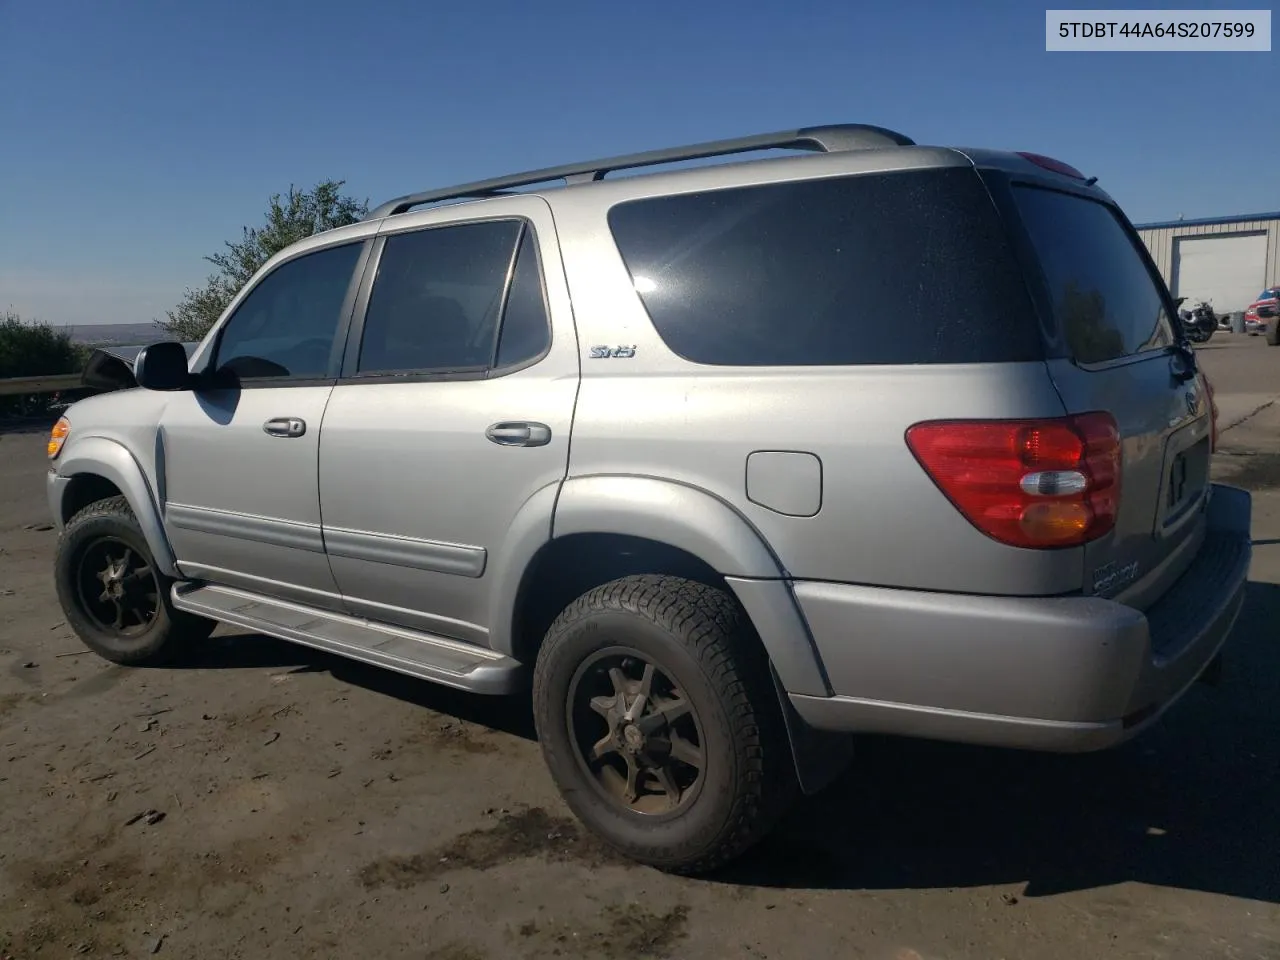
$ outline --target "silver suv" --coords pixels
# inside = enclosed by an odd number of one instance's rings
[[[798,791],[814,792],[847,764],[853,732],[868,731],[1061,752],[1099,749],[1134,735],[1212,666],[1242,604],[1250,553],[1250,495],[1208,481],[1217,412],[1168,292],[1129,222],[1109,197],[1072,167],[1040,155],[928,147],[876,126],[848,125],[799,130],[542,170],[395,199],[358,224],[314,236],[276,255],[248,284],[190,358],[180,344],[153,344],[135,359],[136,388],[96,396],[73,406],[50,438],[49,503],[61,530],[55,576],[66,617],[89,647],[117,663],[156,662],[225,623],[484,695],[528,689],[546,762],[569,807],[594,831],[630,857],[671,871],[709,871],[761,838]],[[789,155],[609,178],[611,172],[772,148]]]

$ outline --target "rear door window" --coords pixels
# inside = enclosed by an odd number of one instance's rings
[[[1101,202],[1045,188],[1019,185],[1014,187],[1015,201],[1032,244],[1053,314],[1073,360],[1083,363],[1099,363],[1168,347],[1175,339],[1162,294],[1133,238],[1114,210]]]
[[[357,372],[359,376],[485,369],[492,362],[504,296],[522,226],[519,220],[499,220],[429,228],[390,236],[380,259],[365,318]]]
[[[626,201],[610,209],[608,223],[637,292],[664,343],[679,356],[700,364],[752,366],[777,365],[922,364],[1042,360],[1043,342],[1025,285],[994,205],[974,169],[952,168],[788,182]]]
[[[502,319],[495,366],[504,369],[524,364],[544,354],[550,345],[550,329],[535,235],[531,226],[526,226],[520,245]]]

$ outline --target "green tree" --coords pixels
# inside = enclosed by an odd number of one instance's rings
[[[186,290],[180,302],[158,324],[171,336],[184,341],[199,341],[216,321],[236,294],[271,256],[293,243],[320,232],[357,222],[368,215],[368,203],[339,193],[345,181],[325,180],[306,192],[291,187],[287,195],[271,196],[263,227],[243,227],[243,237],[239,242],[226,241],[225,250],[205,258],[217,268],[200,288]]]

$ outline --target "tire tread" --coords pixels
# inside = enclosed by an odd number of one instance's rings
[[[68,621],[84,643],[101,656],[114,662],[131,665],[153,665],[171,660],[187,645],[207,638],[216,626],[215,622],[173,608],[167,591],[171,581],[156,569],[157,582],[159,586],[163,635],[149,652],[123,654],[105,649],[99,641],[91,641],[84,633],[85,624],[81,624],[82,616],[64,594],[64,584],[58,583],[59,598]],[[58,551],[60,555],[67,538],[84,525],[100,519],[110,519],[131,527],[144,545],[145,539],[132,508],[124,496],[117,495],[90,503],[75,513],[66,523],[59,538]],[[148,549],[147,560],[154,566],[155,560]]]
[[[662,847],[628,848],[627,855],[675,873],[705,874],[736,858],[768,832],[786,808],[793,793],[794,777],[790,750],[766,655],[754,637],[744,611],[727,592],[702,583],[668,575],[647,574],[626,577],[600,586],[580,596],[562,612],[549,629],[543,651],[554,645],[557,638],[589,614],[621,610],[632,612],[664,627],[681,640],[716,692],[740,745],[737,760],[741,767],[731,809],[718,835],[705,844],[706,853],[690,860],[667,864],[669,855]],[[540,671],[535,672],[534,702],[541,702],[540,688],[547,681]]]

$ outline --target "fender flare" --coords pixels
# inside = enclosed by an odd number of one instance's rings
[[[786,579],[786,571],[748,519],[724,501],[702,489],[681,483],[633,475],[601,475],[569,479],[562,485],[554,512],[551,538],[590,533],[622,534],[660,542],[692,554],[723,576],[752,621],[783,687],[790,692],[813,691],[812,696],[830,696],[830,688],[807,626]]]
[[[136,518],[157,566],[168,577],[181,579],[172,549],[167,538],[154,494],[138,461],[126,447],[116,441],[103,437],[84,437],[70,445],[57,462],[57,477],[67,482],[79,475],[96,475],[111,482],[125,497]],[[59,498],[64,495],[68,484],[64,482]],[[60,498],[57,517],[61,520],[62,512]]]
[[[557,481],[541,488],[525,501],[511,522],[500,549],[491,552],[485,576],[493,578],[489,591],[488,642],[491,648],[510,657],[514,651],[514,620],[519,589],[524,576],[538,552],[551,538],[552,520],[561,483]]]

